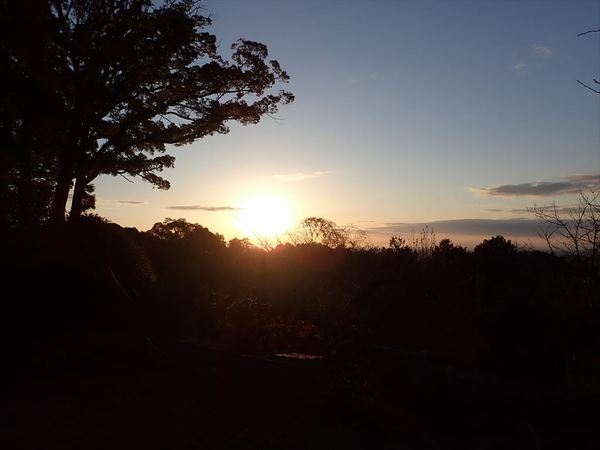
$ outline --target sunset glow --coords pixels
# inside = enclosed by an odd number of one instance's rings
[[[292,210],[289,204],[279,197],[266,195],[262,195],[249,198],[235,215],[234,224],[236,228],[246,236],[250,238],[271,238],[279,236],[283,234],[291,228],[293,224],[293,217]]]
[[[5,295],[0,322],[3,385],[0,448],[75,450],[83,448],[140,449],[443,449],[600,449],[600,126],[600,0],[0,0],[0,194],[1,278]]]
[[[536,220],[527,210],[534,204],[576,205],[578,191],[600,183],[599,95],[578,84],[576,80],[595,86],[599,33],[576,36],[594,27],[589,17],[597,17],[598,2],[589,0],[589,6],[572,7],[572,2],[512,2],[379,1],[375,2],[283,2],[272,0],[204,0],[205,11],[219,18],[207,29],[218,37],[224,58],[230,58],[228,46],[242,36],[268,45],[268,59],[276,59],[290,76],[289,83],[272,88],[290,90],[297,99],[249,127],[228,120],[229,134],[216,133],[182,147],[166,146],[177,162],[160,174],[172,184],[170,190],[156,189],[138,178],[101,175],[95,184],[97,214],[122,225],[146,230],[166,217],[180,217],[224,235],[226,239],[281,234],[305,217],[322,217],[343,225],[354,225],[365,231],[371,244],[387,246],[390,236],[421,230],[425,224],[434,229],[439,240],[448,236],[471,248],[484,237],[500,234],[522,244],[544,247]],[[431,29],[424,33],[423,22]],[[443,40],[433,30],[441,30]]]

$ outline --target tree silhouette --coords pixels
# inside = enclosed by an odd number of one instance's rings
[[[49,43],[55,38],[53,25],[48,2],[37,0],[25,3],[2,0],[0,4],[0,78],[5,86],[0,104],[0,198],[2,225],[6,227],[19,223],[22,228],[26,228],[38,219],[47,215],[46,209],[53,190],[53,180],[56,170],[55,152],[63,143],[61,129],[63,114],[63,101],[58,87],[62,75],[56,53],[49,50]],[[23,33],[24,28],[36,31]]]
[[[474,254],[476,257],[493,258],[503,258],[511,256],[515,254],[518,248],[511,241],[506,239],[502,236],[498,235],[484,240],[474,248]]]
[[[290,241],[294,244],[320,244],[332,248],[355,248],[360,246],[365,240],[365,233],[351,226],[340,226],[334,222],[320,217],[308,217],[301,222],[299,229],[295,232],[290,234]]]
[[[540,228],[540,235],[545,241],[551,254],[562,252],[574,254],[576,258],[587,257],[592,264],[596,264],[600,248],[600,191],[592,189],[588,192],[580,192],[577,205],[567,208],[559,208],[554,202],[550,205],[541,206],[535,205],[527,210],[544,223]]]
[[[75,180],[70,218],[77,218],[86,207],[86,190],[92,181],[102,174],[140,177],[160,189],[169,189],[169,182],[157,174],[165,168],[173,166],[174,157],[166,153],[166,145],[184,145],[211,134],[229,132],[228,121],[250,124],[257,123],[262,116],[275,113],[280,105],[293,101],[293,94],[282,90],[273,93],[271,89],[277,82],[287,82],[289,78],[276,61],[268,61],[267,47],[260,43],[241,39],[233,44],[231,61],[219,56],[215,36],[205,31],[212,21],[201,14],[199,0],[167,0],[158,5],[150,0],[35,0],[45,33],[31,33],[35,56],[52,64],[41,64],[19,49],[18,31],[31,19],[23,10],[3,2],[2,8],[8,29],[2,33],[3,61],[10,63],[9,73],[19,84],[24,80],[38,89],[35,97],[27,95],[28,102],[21,112],[26,115],[38,105],[59,99],[56,114],[42,115],[42,129],[53,129],[60,138],[60,145],[51,146],[48,139],[39,141],[40,146],[56,166],[54,177],[46,181],[55,184],[52,206],[52,219],[63,221],[69,192]],[[11,117],[13,123],[22,124],[9,132],[20,153],[28,146],[18,143],[28,137],[23,119]],[[22,164],[19,169],[20,178],[28,178]],[[11,98],[20,98],[19,93],[14,91]]]
[[[214,234],[210,232],[207,228],[195,223],[191,223],[182,218],[177,219],[165,218],[164,222],[156,222],[153,226],[147,233],[161,240],[172,241],[183,240],[195,243],[201,242],[203,246],[220,247],[225,247],[225,242],[223,236],[218,233]]]

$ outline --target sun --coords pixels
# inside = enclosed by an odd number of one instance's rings
[[[250,238],[271,238],[280,236],[290,229],[293,221],[290,205],[279,197],[265,195],[253,197],[247,200],[237,212],[235,216],[236,224],[237,228]]]

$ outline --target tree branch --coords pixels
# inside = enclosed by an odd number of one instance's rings
[[[126,180],[127,181],[131,183],[133,183],[133,181],[129,179],[124,175],[120,173],[119,172],[119,176],[120,176]]]
[[[600,29],[596,30],[591,30],[581,33],[577,34],[577,38],[578,37],[591,33],[600,32]]]
[[[596,93],[600,94],[600,91],[593,88],[587,85],[579,80],[576,80],[579,84],[588,89]],[[596,81],[595,79],[594,81]]]

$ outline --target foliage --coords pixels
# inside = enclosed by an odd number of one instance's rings
[[[226,245],[222,237],[197,224],[180,219],[166,219],[145,232],[120,227],[88,213],[79,220],[7,243],[0,271],[5,277],[6,298],[0,320],[0,341],[8,368],[31,376],[31,367],[41,367],[46,389],[48,374],[45,364],[69,371],[67,386],[86,372],[93,375],[92,391],[107,373],[120,386],[124,377],[137,385],[140,374],[157,377],[161,385],[174,386],[180,398],[189,399],[188,388],[204,394],[215,384],[235,402],[244,379],[259,400],[273,393],[271,379],[282,383],[275,393],[288,393],[305,382],[322,386],[328,393],[322,404],[336,403],[330,397],[365,401],[369,412],[398,407],[425,415],[432,411],[446,423],[447,416],[461,414],[470,421],[474,412],[504,418],[507,405],[515,405],[513,410],[537,415],[541,403],[571,392],[594,399],[600,393],[598,355],[600,280],[573,260],[542,252],[520,251],[501,235],[487,239],[472,253],[444,238],[423,259],[400,239],[392,239],[392,249],[330,247],[320,244],[283,244],[268,252],[251,246],[247,240],[237,239]],[[282,363],[274,354],[309,354],[323,357],[309,363]],[[190,385],[181,388],[181,374],[189,375]],[[313,370],[320,375],[313,383]]]
[[[290,234],[290,241],[294,244],[320,244],[330,248],[338,249],[347,248],[358,248],[363,244],[366,238],[364,232],[352,226],[341,226],[330,220],[318,217],[308,217],[301,222],[298,230]]]
[[[243,239],[236,238],[232,238],[228,243],[228,247],[230,250],[244,252],[242,251],[247,251],[255,248],[248,238],[241,238]]]
[[[418,235],[412,234],[411,239],[411,246],[413,250],[418,256],[422,260],[427,258],[431,256],[436,245],[436,239],[434,230],[429,228],[428,226],[425,226]]]
[[[465,247],[455,245],[450,239],[445,238],[441,240],[439,244],[433,248],[432,252],[432,256],[453,257],[465,255],[467,251]]]
[[[436,248],[436,237],[433,229],[425,226],[419,234],[411,233],[409,240],[400,236],[391,236],[388,247],[393,253],[406,255],[411,254],[423,261],[424,260],[430,258]],[[443,243],[445,245],[451,241]]]
[[[165,218],[163,222],[155,223],[148,233],[157,238],[163,240],[197,240],[205,238],[213,241],[219,245],[224,245],[224,238],[219,234],[213,234],[206,228],[198,224],[187,222],[184,218],[177,219]]]
[[[101,174],[139,177],[160,189],[169,189],[169,182],[158,174],[164,169],[173,166],[174,157],[165,153],[168,145],[184,145],[215,133],[228,133],[228,123],[256,124],[262,116],[274,114],[280,105],[293,102],[293,95],[285,90],[273,91],[273,86],[290,78],[275,60],[268,61],[267,46],[241,38],[231,46],[232,53],[229,60],[219,55],[216,37],[206,31],[212,20],[202,14],[198,0],[178,0],[158,2],[147,0],[108,0],[100,2],[85,0],[34,0],[34,4],[5,1],[1,2],[0,63],[3,78],[11,81],[0,110],[0,144],[6,151],[1,161],[3,172],[9,174],[0,195],[9,195],[11,188],[24,204],[31,204],[33,180],[38,180],[52,192],[52,216],[62,221],[69,190],[75,181],[70,217],[74,219],[92,205],[88,185]],[[20,33],[34,24],[36,33]]]
[[[516,245],[512,243],[512,241],[506,239],[502,236],[495,236],[486,240],[474,247],[474,255],[479,257],[492,258],[503,258],[515,254],[517,250]]]

